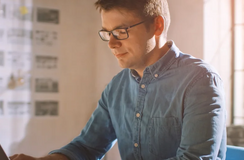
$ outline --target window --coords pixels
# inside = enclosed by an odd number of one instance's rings
[[[233,4],[234,14],[233,28],[234,30],[234,41],[233,45],[234,49],[234,65],[233,63],[234,86],[233,107],[234,105],[233,116],[233,123],[237,125],[243,125],[244,123],[244,1],[242,0],[234,0],[234,6]]]

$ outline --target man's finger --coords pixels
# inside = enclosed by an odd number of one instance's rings
[[[16,155],[13,155],[9,157],[11,159],[9,160],[14,160],[14,157],[15,159],[18,155],[19,154],[14,154]]]

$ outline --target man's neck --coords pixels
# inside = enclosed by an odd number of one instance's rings
[[[167,42],[159,49],[157,50],[159,51],[152,53],[156,55],[154,56],[153,57],[145,67],[141,69],[135,69],[136,73],[137,72],[140,77],[143,77],[143,73],[146,67],[147,67],[155,63],[156,62],[162,57],[166,54],[169,49],[168,44],[167,46]]]

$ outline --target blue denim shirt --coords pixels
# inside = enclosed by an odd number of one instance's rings
[[[170,48],[166,55],[165,55],[155,63],[144,70],[143,76],[140,80],[135,71],[128,69],[124,69],[114,77],[103,92],[96,109],[85,127],[77,137],[67,145],[49,153],[60,153],[65,155],[72,160],[94,160],[101,159],[117,139],[121,158],[124,160],[191,160],[199,159],[210,160],[225,160],[226,144],[225,115],[226,117],[224,92],[221,80],[219,76],[212,67],[202,61],[191,56],[180,52],[173,42],[169,40],[168,44]]]

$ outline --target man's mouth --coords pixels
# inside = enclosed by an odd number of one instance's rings
[[[127,54],[129,52],[127,52],[123,53],[116,54],[114,55],[118,58],[120,58]]]

